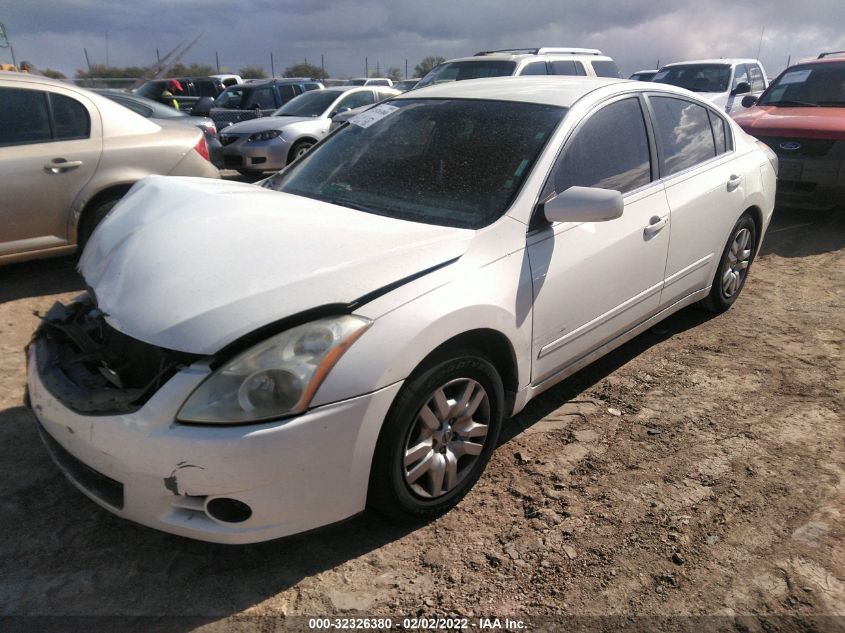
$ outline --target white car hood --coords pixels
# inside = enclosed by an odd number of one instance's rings
[[[167,349],[208,355],[257,328],[310,308],[336,303],[347,304],[379,288],[463,255],[475,231],[396,220],[246,184],[204,179],[151,176],[138,183],[93,233],[80,260],[80,270],[110,324],[127,335]]]

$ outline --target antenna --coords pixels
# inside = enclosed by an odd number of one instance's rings
[[[761,29],[761,33],[758,48],[756,59],[759,60],[765,28],[765,26],[764,25]]]

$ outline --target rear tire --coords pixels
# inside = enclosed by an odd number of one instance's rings
[[[99,202],[93,207],[86,211],[79,226],[77,240],[78,247],[77,251],[80,255],[95,229],[119,201],[121,197],[112,197]]]
[[[725,247],[713,281],[710,293],[701,303],[704,308],[713,313],[722,313],[729,309],[737,299],[744,286],[747,276],[756,253],[757,235],[757,229],[756,224],[750,213],[745,213],[737,222],[732,231]]]
[[[395,522],[412,523],[442,514],[456,505],[476,483],[496,447],[503,417],[504,391],[501,379],[493,365],[474,351],[457,353],[408,379],[393,404],[380,433],[373,460],[368,495],[368,505]]]

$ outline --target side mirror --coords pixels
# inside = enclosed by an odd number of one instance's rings
[[[730,95],[736,95],[745,94],[751,92],[751,85],[747,82],[740,82],[733,90]]]
[[[748,95],[742,98],[741,105],[746,108],[749,108],[757,104],[758,97],[752,95]]]
[[[330,117],[330,118],[339,114],[341,114],[349,111],[353,108],[347,107],[341,107],[334,111]]]
[[[214,99],[211,97],[201,97],[195,104],[191,111],[191,115],[196,116],[202,116],[206,117],[209,116],[211,108],[213,107]]]
[[[597,188],[573,186],[541,204],[542,215],[549,222],[599,222],[612,220],[621,217],[624,207],[623,198],[620,191]]]

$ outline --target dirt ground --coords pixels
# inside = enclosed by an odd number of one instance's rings
[[[523,618],[536,627],[554,617],[574,627],[617,629],[637,623],[653,630],[713,628],[744,631],[845,631],[845,356],[845,214],[805,214],[779,210],[741,298],[729,313],[713,318],[695,308],[683,311],[537,399],[509,425],[484,477],[457,509],[425,526],[399,529],[369,515],[314,533],[253,546],[233,547],[201,543],[163,534],[116,518],[89,501],[58,473],[39,442],[29,412],[21,406],[24,382],[24,346],[37,322],[32,311],[45,311],[56,299],[67,299],[83,287],[69,258],[0,268],[0,612],[4,615],[156,615],[137,630],[277,629],[297,615],[384,615],[399,623],[404,616],[445,615]],[[256,614],[283,618],[249,619]]]

